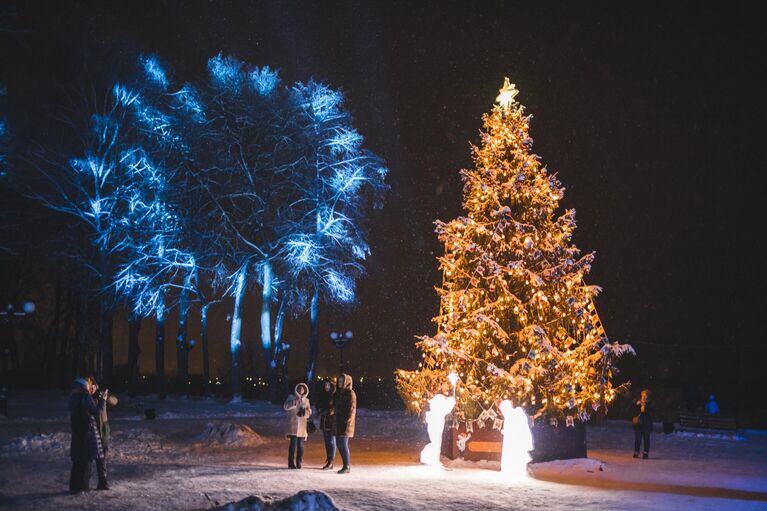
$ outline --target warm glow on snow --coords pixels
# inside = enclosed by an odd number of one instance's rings
[[[502,474],[512,480],[519,480],[527,478],[527,465],[531,458],[529,453],[533,448],[533,440],[527,417],[521,407],[514,407],[510,401],[504,399],[499,407],[504,417],[501,468]]]
[[[440,466],[440,453],[445,420],[445,416],[452,411],[455,404],[455,397],[447,397],[441,394],[438,394],[429,400],[430,410],[425,413],[430,443],[425,446],[421,452],[420,459],[422,463],[433,466]]]

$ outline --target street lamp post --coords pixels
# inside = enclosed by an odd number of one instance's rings
[[[2,370],[5,371],[7,365],[9,369],[14,369],[17,364],[16,357],[17,350],[15,344],[15,326],[18,322],[22,321],[28,316],[34,313],[36,309],[34,302],[28,301],[22,304],[21,308],[16,308],[12,303],[8,303],[4,309],[0,311],[0,325],[4,326],[5,334],[0,341],[2,346],[0,355],[1,359]]]
[[[334,331],[330,332],[330,338],[333,343],[339,348],[339,373],[343,373],[343,351],[345,346],[351,341],[353,337],[353,333],[350,329],[342,333]]]
[[[14,327],[17,322],[22,321],[25,317],[34,313],[36,308],[35,303],[28,301],[22,305],[21,309],[16,309],[13,304],[9,303],[3,310],[0,310],[0,325],[3,325],[4,334],[0,340],[0,415],[7,416],[7,381],[11,371],[18,369],[17,352]]]

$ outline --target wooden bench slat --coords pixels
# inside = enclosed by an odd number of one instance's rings
[[[737,422],[734,418],[701,414],[679,414],[679,424],[682,429],[688,428],[705,429],[732,430],[737,430]]]

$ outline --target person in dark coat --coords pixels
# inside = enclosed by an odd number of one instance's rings
[[[322,468],[323,470],[332,469],[334,461],[336,449],[335,434],[335,416],[334,395],[336,387],[334,382],[329,380],[323,383],[323,389],[317,402],[317,411],[320,418],[319,429],[323,432],[326,454],[326,463]]]
[[[89,484],[92,461],[105,458],[97,421],[101,407],[106,406],[102,399],[97,405],[91,394],[91,387],[87,380],[78,377],[72,386],[68,404],[70,414],[71,434],[70,456],[73,463],[70,478],[70,493],[77,493],[89,490]],[[100,478],[98,489],[107,489],[106,481]]]
[[[352,378],[347,374],[341,374],[337,380],[337,389],[334,395],[335,419],[335,432],[337,446],[342,458],[343,466],[338,472],[340,474],[345,474],[350,472],[350,462],[349,441],[354,435],[356,411],[356,395],[352,388]]]
[[[709,399],[705,407],[706,414],[713,415],[717,415],[720,413],[720,409],[715,399],[714,394],[710,394]]]
[[[108,422],[108,415],[107,410],[108,406],[117,406],[118,400],[114,395],[110,395],[108,389],[101,391],[98,384],[93,376],[89,376],[87,380],[90,386],[92,396],[95,402],[100,403],[103,401],[103,406],[99,406],[99,413],[96,418],[104,454],[103,458],[96,458],[96,465],[99,484],[99,489],[107,490],[109,488],[107,480],[107,465],[106,460],[111,433],[111,429]]]
[[[650,434],[653,428],[653,407],[650,397],[650,391],[646,389],[641,392],[641,398],[636,403],[637,409],[637,413],[632,419],[635,437],[634,450],[633,458],[638,458],[642,442],[644,445],[644,450],[642,456],[643,459],[648,459],[650,444]]]

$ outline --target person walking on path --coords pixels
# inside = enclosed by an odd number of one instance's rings
[[[709,399],[705,407],[706,414],[713,415],[717,415],[720,413],[720,409],[715,399],[714,394],[710,394]]]
[[[320,418],[319,427],[323,434],[326,453],[326,461],[322,469],[325,470],[332,469],[334,462],[336,449],[335,434],[334,432],[335,426],[334,394],[336,389],[335,383],[329,380],[324,382],[323,386],[323,390],[317,403],[317,411]]]
[[[69,488],[72,494],[88,491],[92,465],[92,460],[104,460],[104,451],[97,422],[97,418],[105,404],[105,400],[99,400],[98,404],[93,400],[90,383],[85,379],[79,378],[73,382],[68,402],[68,406],[70,414],[71,434],[70,456],[72,461]],[[100,473],[98,489],[104,490],[109,488]]]
[[[312,411],[308,397],[309,389],[305,383],[299,383],[296,386],[293,394],[289,395],[283,407],[287,414],[289,422],[287,436],[290,440],[288,462],[288,468],[293,469],[301,469],[304,450],[304,443],[308,435],[307,430],[307,420],[311,415]]]
[[[641,392],[641,398],[636,403],[637,408],[637,413],[632,420],[635,435],[634,452],[633,458],[638,458],[642,444],[644,445],[644,450],[642,456],[643,459],[648,459],[650,446],[650,434],[653,428],[653,407],[650,397],[650,391],[646,389]]]
[[[338,472],[340,474],[345,474],[350,472],[350,462],[349,439],[354,437],[356,409],[356,395],[352,388],[352,378],[347,374],[341,374],[337,380],[337,389],[334,395],[335,417],[335,427],[336,443],[342,458],[343,466]]]
[[[99,402],[103,400],[104,406],[99,407],[99,413],[97,417],[97,422],[103,448],[104,455],[103,459],[96,459],[97,472],[101,489],[109,489],[107,478],[107,464],[106,459],[108,451],[108,447],[111,436],[111,429],[108,422],[108,406],[117,406],[118,402],[117,397],[110,394],[108,389],[104,389],[99,393],[100,388],[93,376],[89,376],[88,381],[91,387],[91,393],[94,401]]]

